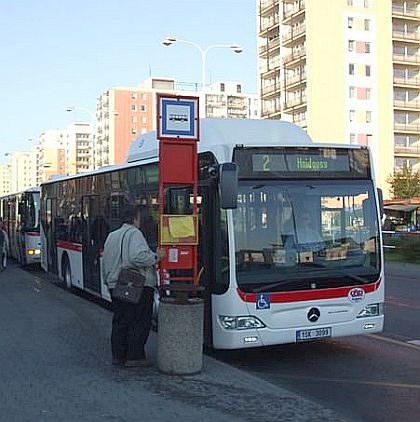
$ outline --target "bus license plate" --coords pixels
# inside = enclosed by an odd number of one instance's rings
[[[296,332],[296,342],[310,341],[311,340],[323,338],[327,338],[331,337],[332,329],[331,327],[324,327],[326,328],[321,328],[305,330],[300,330]]]

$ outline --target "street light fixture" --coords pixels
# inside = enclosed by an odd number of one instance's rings
[[[96,169],[95,154],[95,117],[94,113],[90,110],[86,108],[73,106],[74,105],[70,105],[66,107],[66,112],[74,112],[78,110],[83,111],[89,114],[90,116],[91,121],[90,125],[91,133],[92,157],[92,162],[94,171]]]
[[[165,47],[169,47],[176,42],[193,46],[199,50],[201,55],[202,65],[202,90],[206,89],[205,88],[206,82],[206,75],[205,71],[206,63],[206,56],[209,50],[213,48],[229,48],[235,52],[235,53],[239,54],[243,52],[243,50],[240,45],[236,44],[214,44],[209,46],[204,49],[198,44],[192,41],[184,40],[172,36],[168,36],[161,42]]]

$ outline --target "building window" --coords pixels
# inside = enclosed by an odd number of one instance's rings
[[[131,95],[131,99],[136,99],[137,98],[137,94],[134,92],[132,92]]]
[[[237,93],[241,93],[242,89],[240,88],[242,88],[240,84],[237,84],[236,89],[237,87]]]
[[[364,0],[364,8],[369,8],[370,6],[370,0]]]
[[[370,53],[371,51],[371,46],[370,42],[365,42],[365,53]]]
[[[142,117],[142,124],[146,124],[147,122],[147,117]]]
[[[225,92],[225,85],[226,84],[222,83],[220,85],[220,90],[221,92]]]
[[[356,144],[356,134],[352,133],[351,133],[349,138],[350,144]]]
[[[348,17],[348,27],[349,29],[353,29],[354,25],[354,18],[352,17]]]
[[[371,75],[371,67],[370,65],[366,65],[365,68],[365,75],[368,77],[372,76]]]
[[[137,129],[136,128],[132,128],[131,131],[132,134],[137,134]]]
[[[364,19],[364,30],[366,31],[370,31],[370,19]]]
[[[347,0],[347,5],[351,7],[353,6],[353,0]]]
[[[137,110],[137,105],[136,104],[132,104],[131,107],[131,111],[132,111],[136,112]]]
[[[366,97],[364,98],[369,99],[371,98],[371,88],[366,88],[365,95],[366,93]]]
[[[355,64],[351,63],[349,65],[349,75],[354,75],[355,67],[354,69],[354,65]]]
[[[350,110],[349,114],[349,118],[350,122],[353,122],[355,117],[355,110]]]
[[[354,86],[350,86],[349,89],[349,98],[355,98],[355,91],[356,91]]]
[[[348,43],[348,50],[349,52],[353,52],[354,51],[354,47],[355,41],[353,40],[349,40]]]
[[[367,145],[372,145],[373,135],[371,134],[367,134]]]
[[[370,123],[372,119],[372,112],[370,111],[366,111],[366,123]]]
[[[146,111],[146,105],[142,104],[140,107],[141,111],[144,112]]]

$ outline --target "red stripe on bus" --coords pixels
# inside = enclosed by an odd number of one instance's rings
[[[38,232],[26,232],[26,235],[31,236],[40,236],[40,233]]]
[[[57,240],[57,247],[74,251],[78,252],[82,252],[82,245],[77,243],[68,242],[68,241],[59,240],[58,242]]]
[[[263,292],[269,294],[270,294],[270,303],[281,303],[296,302],[314,300],[339,298],[346,297],[351,290],[355,288],[361,288],[367,293],[371,293],[379,288],[381,281],[381,277],[377,282],[367,285],[347,286],[338,288],[314,290],[287,292]],[[255,303],[259,294],[257,293],[245,293],[239,288],[237,288],[238,294],[243,301],[249,303]]]

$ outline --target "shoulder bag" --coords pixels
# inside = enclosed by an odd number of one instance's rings
[[[121,268],[116,285],[112,293],[112,297],[118,300],[129,303],[134,304],[138,304],[140,301],[144,286],[145,281],[145,277],[138,271],[132,269],[126,268]],[[121,243],[121,250],[120,254],[121,266],[122,267],[123,263],[122,258],[123,244],[124,238],[128,230],[124,234]]]

